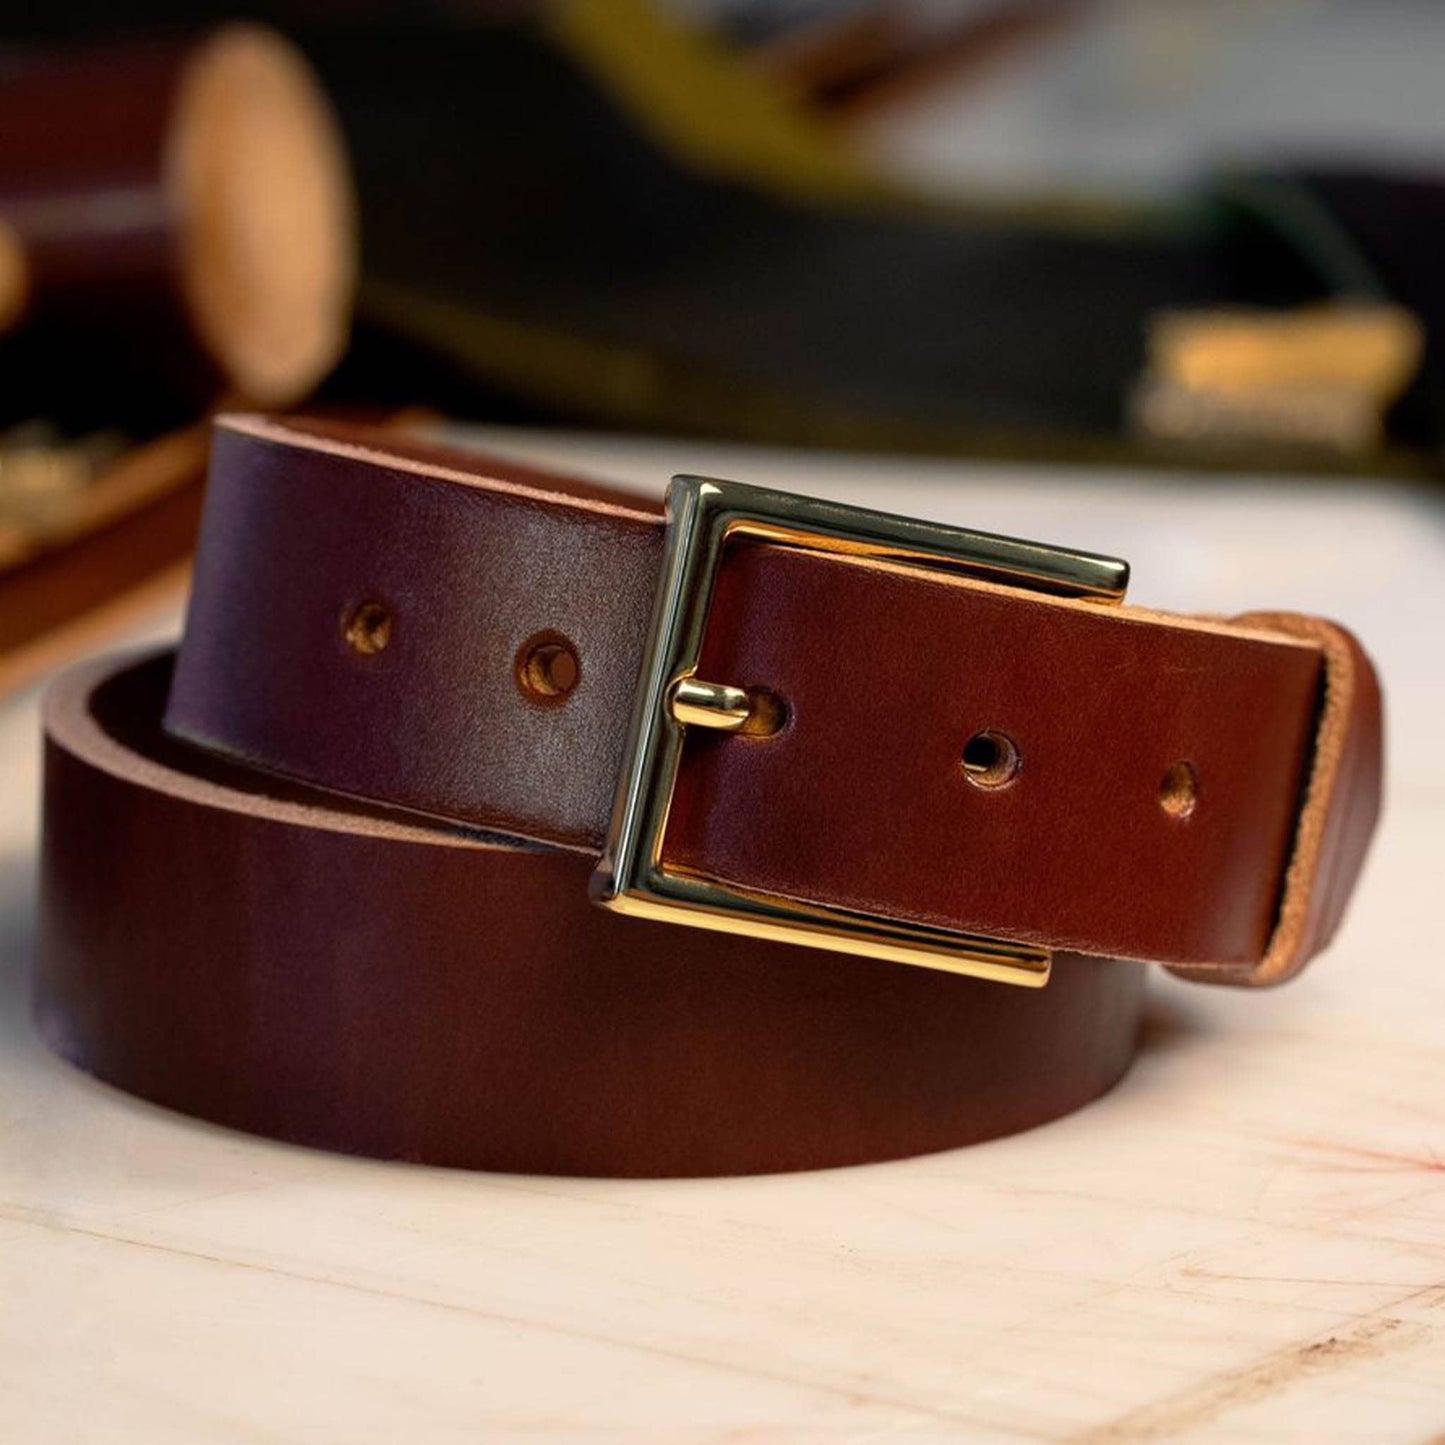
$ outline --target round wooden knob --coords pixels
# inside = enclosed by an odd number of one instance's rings
[[[237,390],[260,402],[277,406],[298,399],[333,366],[344,348],[356,275],[355,207],[343,141],[315,75],[297,50],[274,31],[240,24],[222,30],[201,47],[183,68],[167,144],[164,183],[177,220],[182,290],[194,325],[204,344]]]
[[[28,288],[28,269],[23,245],[14,230],[0,222],[0,333],[16,322],[24,310]]]
[[[357,269],[356,208],[344,142],[320,83],[299,50],[273,30],[247,24],[226,26],[188,47],[130,47],[16,61],[0,81],[0,228],[0,324],[11,315],[44,358],[53,353],[68,387],[79,386],[74,367],[89,367],[109,388],[124,381],[175,390],[204,405],[223,393],[265,406],[283,406],[304,396],[337,361],[346,343]]]

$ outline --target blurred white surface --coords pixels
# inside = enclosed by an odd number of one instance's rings
[[[1131,556],[1136,601],[1211,612],[1281,605],[1338,615],[1363,636],[1385,674],[1393,758],[1387,821],[1342,938],[1296,986],[1256,996],[1156,980],[1145,1050],[1116,1092],[1074,1117],[1012,1140],[887,1166],[733,1181],[615,1182],[473,1175],[333,1157],[226,1132],[146,1105],[80,1076],[41,1049],[26,1018],[38,777],[35,696],[0,711],[0,1440],[22,1442],[440,1442],[511,1439],[1135,1441],[1428,1441],[1445,1427],[1445,975],[1437,897],[1445,877],[1445,506],[1423,494],[1374,484],[1167,478],[757,451],[722,445],[474,431],[476,440],[658,491],[671,471],[711,472]]]
[[[857,135],[866,152],[892,175],[941,191],[1009,197],[1040,193],[1160,198],[1191,188],[1206,169],[1225,166],[1361,163],[1438,173],[1445,100],[1438,76],[1445,61],[1445,7],[1433,0],[1100,0],[1075,6],[1043,0],[1040,15],[1056,21],[975,72],[903,93],[861,123]]]

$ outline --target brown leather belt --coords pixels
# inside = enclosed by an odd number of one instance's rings
[[[179,655],[90,664],[59,681],[48,700],[39,1019],[54,1048],[100,1077],[162,1103],[237,1127],[349,1151],[485,1168],[632,1175],[747,1172],[881,1159],[993,1137],[1067,1113],[1110,1087],[1130,1061],[1146,959],[1204,981],[1259,984],[1285,979],[1330,939],[1357,875],[1379,807],[1381,706],[1372,668],[1349,634],[1317,619],[1265,612],[1225,622],[1112,606],[1123,564],[694,478],[674,482],[671,522],[645,502],[506,462],[337,426],[231,417],[218,426],[191,609]]]

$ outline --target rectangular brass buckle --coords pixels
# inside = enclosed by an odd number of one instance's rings
[[[1051,954],[1038,947],[762,893],[705,874],[663,866],[663,844],[687,726],[741,727],[750,715],[746,691],[695,677],[717,571],[727,540],[743,534],[775,544],[959,573],[1011,586],[1110,602],[1121,600],[1129,577],[1127,564],[1117,559],[935,524],[727,481],[679,475],[672,480],[667,499],[669,521],[661,577],[607,844],[590,886],[594,900],[621,913],[853,953],[1026,986],[1041,987],[1049,976]]]

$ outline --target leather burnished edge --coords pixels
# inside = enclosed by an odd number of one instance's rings
[[[1289,979],[1330,942],[1342,918],[1365,857],[1380,812],[1383,768],[1382,703],[1377,675],[1367,655],[1348,631],[1323,619],[1283,612],[1251,612],[1232,619],[1236,623],[1308,639],[1320,647],[1324,661],[1323,692],[1315,742],[1275,927],[1263,958],[1255,965],[1177,965],[1168,971],[1190,981],[1251,987],[1273,986]]]

